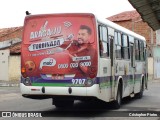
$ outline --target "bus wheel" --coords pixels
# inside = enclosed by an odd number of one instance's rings
[[[115,109],[119,109],[121,105],[122,101],[122,88],[121,83],[119,83],[117,93],[116,100],[112,103],[115,105],[113,105]]]
[[[73,107],[74,101],[75,100],[65,100],[53,99],[53,105],[55,105],[57,109],[58,108],[66,108]]]
[[[141,99],[143,96],[144,85],[144,81],[142,79],[142,83],[140,89],[140,91],[141,92],[137,93],[135,97],[139,99]]]

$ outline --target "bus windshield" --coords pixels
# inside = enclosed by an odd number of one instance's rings
[[[73,81],[72,79],[78,78],[83,79],[92,78],[96,77],[97,73],[97,48],[95,24],[94,22],[93,16],[88,17],[80,15],[73,16],[69,15],[48,15],[44,16],[31,16],[25,19],[24,32],[22,46],[23,47],[22,52],[22,68],[26,69],[25,75],[32,79],[34,78],[33,83],[39,82],[43,83],[47,80],[52,80],[52,82],[59,80],[69,80]]]

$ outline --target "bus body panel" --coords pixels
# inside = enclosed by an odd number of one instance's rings
[[[111,68],[110,63],[111,65],[111,60],[108,58],[102,58],[100,59],[99,60],[99,75],[98,73],[99,77],[99,85],[100,93],[99,95],[102,100],[109,102],[112,96],[110,95],[112,95],[111,91],[112,87],[111,74]]]

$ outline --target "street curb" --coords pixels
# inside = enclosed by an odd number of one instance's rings
[[[149,81],[148,82],[156,83],[160,83],[160,80],[151,80]]]
[[[4,82],[0,82],[0,87],[18,87],[19,85],[19,83],[10,83]]]
[[[0,87],[15,87],[19,86],[20,80],[10,80],[8,81],[4,80],[0,80]]]
[[[10,84],[4,83],[0,83],[0,87],[18,87],[20,85],[18,84]]]

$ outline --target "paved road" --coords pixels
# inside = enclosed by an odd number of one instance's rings
[[[36,100],[23,98],[21,95],[18,87],[0,87],[0,111],[36,111],[34,112],[41,111],[41,115],[56,116],[54,119],[68,119],[66,120],[75,119],[82,119],[95,120],[93,119],[103,120],[108,119],[117,120],[122,119],[124,120],[133,119],[136,117],[118,117],[125,113],[125,111],[130,111],[131,113],[134,111],[150,111],[155,112],[159,111],[160,113],[160,92],[159,94],[160,88],[160,81],[155,81],[153,82],[149,82],[149,90],[145,91],[142,99],[134,99],[136,98],[130,99],[124,99],[123,102],[122,107],[118,110],[116,110],[112,109],[111,104],[105,104],[92,102],[90,103],[86,103],[78,101],[76,101],[74,106],[71,110],[71,108],[67,109],[60,109],[54,108],[56,107],[51,104],[51,99],[41,100]],[[151,118],[155,120],[160,120],[160,118],[158,117],[150,117],[144,118],[145,117],[139,119],[146,120],[146,119],[150,120]],[[108,116],[118,116],[116,117],[106,117]],[[18,118],[8,118],[12,120]],[[47,117],[47,119],[53,119],[53,117],[51,118]],[[3,119],[7,119],[5,118],[0,118],[0,120]],[[29,118],[32,119],[36,119],[34,118]],[[37,118],[37,120],[41,119]]]

